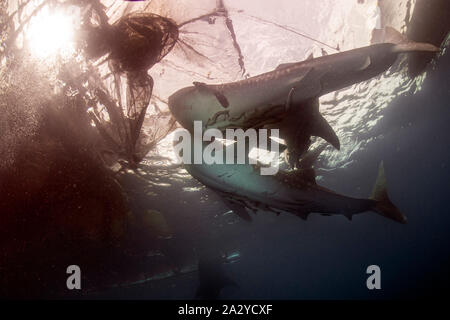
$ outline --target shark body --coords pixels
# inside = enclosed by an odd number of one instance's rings
[[[249,164],[248,155],[244,164],[193,164],[185,165],[186,170],[196,179],[212,189],[221,196],[227,206],[243,219],[248,221],[252,220],[248,210],[255,212],[261,210],[277,213],[288,212],[306,220],[310,213],[319,213],[325,215],[343,215],[351,220],[353,215],[369,211],[373,211],[381,215],[401,223],[406,223],[407,219],[392,203],[387,194],[384,167],[381,162],[377,179],[371,197],[366,199],[361,199],[345,196],[323,187],[316,183],[314,170],[311,166],[323,148],[319,148],[318,152],[314,151],[308,152],[305,158],[303,169],[299,169],[287,172],[281,171],[274,175],[261,175],[257,166]],[[230,147],[226,147],[225,152],[229,151]]]
[[[216,128],[222,131],[229,128],[280,128],[280,138],[285,139],[289,154],[289,163],[297,168],[301,158],[309,147],[311,135],[322,137],[339,150],[340,144],[336,134],[319,112],[317,99],[322,95],[371,78],[382,73],[392,66],[400,53],[419,51],[435,52],[440,50],[431,44],[410,42],[398,35],[396,43],[383,43],[295,63],[280,65],[276,70],[244,80],[225,84],[210,85],[195,82],[193,86],[181,89],[169,97],[169,108],[177,120],[183,127],[192,132],[194,121],[202,121],[203,129]],[[250,164],[206,164],[201,165],[185,165],[188,172],[195,178],[221,195],[230,208],[245,220],[252,220],[246,209],[262,209],[275,212],[289,212],[305,219],[312,212],[320,213],[325,215],[342,214],[350,219],[355,214],[367,211],[374,211],[381,215],[401,223],[406,223],[406,218],[391,202],[387,193],[383,165],[380,165],[377,181],[371,199],[357,199],[338,194],[316,184],[314,170],[310,167],[294,170],[290,172],[280,172],[273,176],[263,176]]]
[[[295,63],[283,64],[273,71],[243,80],[225,84],[209,85],[197,82],[192,86],[181,89],[169,97],[169,108],[177,120],[188,130],[193,129],[193,121],[202,121],[205,128],[247,128],[254,127],[263,120],[272,109],[278,109],[278,113],[283,113],[293,105],[300,106],[304,103],[317,98],[325,94],[371,78],[387,70],[396,60],[399,53],[414,51],[435,51],[439,49],[431,45],[419,43],[399,44],[383,43]]]

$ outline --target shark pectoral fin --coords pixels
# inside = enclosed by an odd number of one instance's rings
[[[216,89],[204,83],[200,82],[193,82],[194,86],[200,90],[202,91],[209,92],[214,95],[219,102],[224,108],[228,108],[229,106],[229,102],[225,95],[223,93]]]
[[[246,221],[251,222],[252,220],[251,216],[249,215],[245,207],[233,201],[228,199],[224,199],[224,201],[229,208],[237,215],[241,218]]]
[[[326,146],[327,145],[323,144],[313,150],[307,152],[301,159],[298,167],[302,169],[305,169],[312,168],[319,156],[326,147]]]
[[[244,207],[239,208],[233,209],[233,213],[234,212],[242,219],[246,221],[251,222],[252,220],[251,216],[248,213]]]
[[[296,135],[292,138],[288,135],[286,136],[287,142],[288,152],[286,156],[287,163],[293,168],[298,168],[300,159],[302,155],[306,152],[311,142],[310,135],[305,133],[300,133],[302,134]]]
[[[307,60],[313,60],[314,58],[314,54],[312,53],[310,53],[306,59]]]
[[[318,110],[314,117],[314,122],[312,125],[311,135],[320,137],[327,141],[328,142],[334,147],[338,150],[340,149],[340,143],[339,139],[337,135],[333,129],[323,116],[320,114]]]
[[[294,214],[303,220],[305,220],[306,221],[310,213],[311,212],[298,212]]]
[[[350,221],[352,221],[352,214],[345,214],[344,216]]]

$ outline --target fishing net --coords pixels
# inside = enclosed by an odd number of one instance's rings
[[[177,126],[168,108],[167,102],[170,95],[195,81],[215,84],[235,81],[273,70],[280,64],[304,60],[311,54],[315,57],[368,45],[370,33],[363,17],[367,8],[352,0],[302,0],[253,1],[231,0],[155,0],[141,1],[97,0],[0,0],[0,195],[7,195],[0,198],[2,270],[16,275],[18,279],[2,277],[0,295],[12,294],[7,290],[20,290],[29,293],[29,286],[38,277],[46,281],[55,281],[54,270],[47,270],[56,263],[66,266],[74,261],[86,265],[104,261],[97,252],[106,252],[118,243],[124,249],[129,217],[129,205],[124,196],[124,189],[116,183],[116,170],[135,167],[148,159],[148,153],[167,156],[172,144],[162,140]],[[421,87],[401,74],[391,72],[320,98],[321,112],[338,134],[341,141],[341,151],[337,152],[327,146],[320,164],[327,171],[354,163],[358,152],[365,151],[382,132],[374,131],[385,109],[397,95],[417,92]],[[34,22],[41,12],[64,10],[73,6],[78,9],[81,24],[75,33],[76,47],[71,54],[42,59],[34,57],[57,40],[48,38],[43,49],[35,50],[26,44]],[[158,197],[161,210],[173,203],[174,221],[184,214],[188,225],[192,223],[190,210],[179,210],[177,201],[167,201],[167,194],[179,194],[164,188],[176,181],[183,183],[189,179],[146,163],[132,173],[141,180],[146,177],[144,186],[138,185],[134,205],[155,204]],[[413,0],[382,1],[382,11],[393,14],[383,16],[387,24],[404,32]],[[211,211],[217,212],[217,205],[205,197],[201,202],[211,204]],[[37,284],[34,294],[39,295],[45,288]],[[202,189],[196,185],[189,188],[181,188],[180,194],[190,189]],[[37,269],[29,274],[29,264]],[[50,14],[38,20],[45,23]],[[36,36],[54,31],[46,29]],[[143,200],[143,190],[149,196]]]
[[[298,60],[309,54],[314,43],[322,46],[327,44],[315,39],[320,35],[314,28],[306,28],[308,32],[287,25],[295,20],[285,16],[284,8],[258,8],[253,5],[239,3],[235,1],[209,0],[188,1],[158,0],[133,2],[104,0],[100,1],[71,0],[65,1],[43,0],[39,1],[19,0],[9,2],[4,6],[9,18],[1,25],[2,29],[11,28],[9,38],[3,43],[9,49],[22,42],[35,16],[45,9],[56,10],[72,7],[78,8],[81,24],[76,34],[78,52],[72,60],[60,64],[59,85],[70,99],[84,101],[82,109],[89,110],[93,122],[104,142],[99,151],[109,166],[118,163],[133,167],[169,133],[177,126],[168,109],[167,99],[175,91],[196,81],[215,83],[235,81],[272,69],[279,63],[285,62],[283,55]],[[287,51],[282,55],[272,49],[282,42]],[[315,8],[311,3],[304,3],[310,9]],[[294,38],[296,43],[286,46]],[[260,59],[264,51],[265,57]],[[258,39],[253,36],[258,33]]]

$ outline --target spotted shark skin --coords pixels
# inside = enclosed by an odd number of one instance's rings
[[[179,90],[169,97],[169,108],[179,123],[188,130],[193,130],[193,121],[202,121],[204,128],[217,128],[223,130],[227,128],[249,128],[254,124],[253,118],[264,118],[264,115],[283,115],[290,105],[300,106],[304,103],[318,98],[323,95],[369,79],[382,73],[391,67],[400,53],[415,51],[438,51],[433,45],[422,43],[415,43],[399,44],[383,43],[290,64],[281,65],[276,70],[243,80],[230,83],[211,85],[200,83]]]
[[[312,159],[308,159],[306,167],[288,172],[280,171],[275,175],[260,175],[258,167],[247,163],[245,164],[191,164],[185,165],[186,170],[196,179],[210,188],[223,198],[226,205],[236,214],[246,221],[252,221],[249,211],[255,213],[259,210],[267,211],[277,214],[288,212],[306,220],[311,213],[319,213],[323,215],[342,215],[352,220],[353,215],[369,211],[373,211],[383,216],[400,223],[406,223],[407,219],[395,206],[390,200],[387,194],[384,167],[381,162],[377,179],[371,197],[366,199],[354,198],[339,194],[321,186],[316,183],[314,170],[310,167]],[[313,157],[317,158],[321,148],[318,152],[312,151]]]
[[[204,129],[215,128],[222,130],[229,128],[256,128],[279,125],[281,138],[287,138],[291,141],[288,149],[294,147],[301,150],[305,148],[311,135],[321,136],[339,149],[337,136],[319,113],[317,99],[322,95],[377,76],[393,65],[400,53],[419,51],[428,51],[435,52],[440,50],[432,45],[424,43],[404,42],[399,44],[389,43],[379,44],[295,63],[281,65],[276,70],[247,79],[231,83],[212,85],[197,83],[192,86],[181,89],[169,97],[169,107],[173,115],[182,126],[192,132],[194,121],[201,121]],[[407,219],[390,200],[387,193],[384,167],[381,162],[373,193],[370,199],[357,199],[338,194],[316,184],[315,175],[311,168],[297,169],[290,173],[280,172],[273,176],[263,176],[257,173],[250,164],[239,164],[185,165],[187,171],[195,178],[221,195],[232,210],[245,220],[252,220],[246,209],[255,211],[260,209],[276,212],[289,212],[305,219],[312,211],[326,215],[339,214],[351,219],[354,214],[371,211],[400,223],[406,223]],[[302,151],[295,156],[300,158]]]

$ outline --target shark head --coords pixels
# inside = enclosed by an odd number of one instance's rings
[[[205,84],[197,84],[194,86],[183,88],[171,95],[168,100],[169,108],[176,120],[186,129],[192,132],[194,121],[201,121],[206,128],[208,123],[215,115],[220,116],[224,111],[228,110],[221,103],[228,103],[224,97],[225,102],[218,99],[218,93],[212,89],[207,88]]]
[[[169,97],[168,102],[169,109],[177,121],[185,128],[189,130],[193,128],[193,123],[194,119],[191,119],[190,115],[192,108],[192,103],[190,106],[188,101],[192,100],[192,95],[195,94],[195,87],[186,87],[179,90],[173,94]]]

